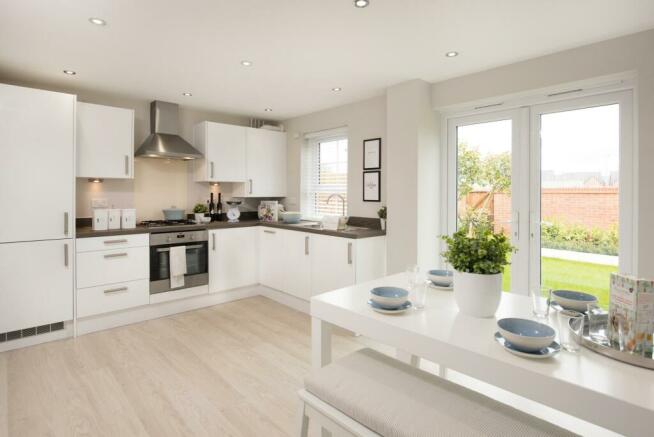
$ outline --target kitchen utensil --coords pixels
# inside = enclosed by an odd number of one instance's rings
[[[121,229],[134,229],[136,226],[136,214],[135,209],[121,209]]]
[[[412,307],[412,303],[410,301],[406,301],[401,307],[393,309],[384,308],[375,302],[369,299],[368,303],[374,311],[384,314],[400,314],[405,312]]]
[[[283,222],[285,223],[292,224],[296,224],[300,222],[301,218],[301,212],[293,211],[287,211],[281,213],[281,217]]]
[[[94,231],[103,230],[108,230],[108,209],[101,208],[93,209],[93,216],[92,227]]]
[[[556,334],[555,330],[548,325],[527,319],[515,318],[504,318],[497,321],[500,334],[512,344],[515,348],[525,352],[535,352],[549,345],[554,341]]]
[[[550,304],[551,296],[551,289],[541,285],[532,287],[529,291],[532,305],[532,312],[536,318],[546,319],[549,315]]]
[[[453,276],[453,272],[449,270],[434,269],[436,270],[429,270],[427,273],[429,280],[436,286],[448,288],[452,286]]]
[[[584,325],[584,314],[576,311],[564,309],[564,310],[558,312],[559,330],[559,340],[562,347],[569,352],[578,352],[580,348]]]
[[[552,299],[562,306],[565,309],[581,312],[585,312],[587,309],[587,304],[597,302],[597,297],[587,293],[570,290],[552,290]]]
[[[184,209],[180,209],[175,207],[176,206],[171,206],[170,208],[164,209],[162,210],[164,214],[164,219],[166,220],[170,220],[174,221],[183,220],[184,218]]]
[[[121,225],[121,210],[119,209],[109,209],[108,212],[108,229],[120,229]]]
[[[504,349],[513,354],[519,356],[526,358],[535,359],[542,359],[549,358],[555,355],[559,352],[561,348],[560,344],[555,341],[554,340],[551,344],[544,348],[534,352],[525,352],[518,349],[501,335],[500,332],[496,332],[494,337],[497,342],[504,347]]]
[[[380,306],[389,309],[394,309],[400,307],[406,303],[409,295],[407,290],[397,287],[384,286],[382,287],[376,287],[370,290],[371,300]]]

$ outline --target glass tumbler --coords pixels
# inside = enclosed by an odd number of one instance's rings
[[[530,288],[530,295],[532,306],[532,312],[535,317],[541,319],[547,319],[549,315],[550,305],[551,290],[547,287],[541,285]]]
[[[412,304],[415,309],[420,309],[424,308],[426,299],[426,295],[429,285],[430,281],[422,281],[421,283],[417,284],[412,288],[411,293],[411,300]]]
[[[584,315],[576,311],[568,310],[562,310],[558,312],[559,330],[559,340],[562,347],[569,352],[577,352],[581,349],[584,321]]]
[[[607,332],[608,322],[608,313],[596,303],[590,303],[587,305],[588,323],[588,328],[589,334],[592,340],[598,343],[605,344],[609,344]]]
[[[420,276],[420,268],[416,265],[409,265],[406,270],[406,274],[408,285],[409,290],[411,291],[418,285],[422,282]]]

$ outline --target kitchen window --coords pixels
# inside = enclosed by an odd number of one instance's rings
[[[345,201],[345,209],[347,213],[347,184],[348,162],[348,144],[347,133],[343,128],[319,133],[305,135],[306,142],[302,154],[301,210],[303,218],[314,219],[320,219],[325,215],[342,215],[343,207],[341,200],[335,196],[327,203],[328,198],[333,194],[339,194]]]

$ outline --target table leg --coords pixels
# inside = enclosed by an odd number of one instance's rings
[[[331,340],[332,328],[331,324],[313,316],[312,318],[312,329],[311,333],[312,337],[312,366],[315,368],[319,368],[323,367],[331,362],[332,344]]]
[[[410,353],[400,349],[396,349],[396,358],[401,361],[406,363],[414,367],[419,367],[420,365],[420,357],[410,354]]]

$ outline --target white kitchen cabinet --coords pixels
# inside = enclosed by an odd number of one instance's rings
[[[259,282],[264,285],[277,290],[283,290],[284,282],[283,276],[284,260],[285,255],[283,252],[283,233],[288,232],[295,232],[268,227],[259,227]]]
[[[311,296],[311,259],[313,247],[313,239],[315,235],[309,233],[293,231],[284,231],[282,234],[282,245],[283,249],[280,255],[283,260],[283,281],[282,290],[285,292],[300,298],[308,300]]]
[[[126,179],[133,178],[134,140],[134,110],[87,103],[77,102],[77,177]]]
[[[243,227],[239,228],[211,230],[209,234],[209,292],[218,292],[251,285],[258,283],[257,227]]]
[[[73,266],[72,239],[0,244],[0,333],[70,320],[73,318]]]
[[[129,281],[141,279],[149,279],[149,247],[134,247],[136,248],[115,249],[100,251],[77,253],[77,288],[83,288]]]
[[[194,147],[200,151],[205,157],[194,161],[195,180],[201,182],[246,182],[246,127],[205,121],[196,125],[194,129]]]
[[[75,172],[74,166],[75,124],[75,113],[76,97],[72,95],[9,85],[0,84],[0,175],[0,203],[2,210],[0,217],[0,243],[71,238],[74,226],[74,212],[73,208]],[[32,262],[28,262],[31,267],[40,267]]]
[[[313,234],[311,240],[312,245],[311,250],[311,295],[313,295],[355,284],[356,280],[355,269],[356,245],[356,240],[352,239],[323,235]]]
[[[107,285],[101,285],[77,290],[77,317],[86,317],[130,308],[149,304],[150,297],[149,290],[149,279],[139,280]]]
[[[287,152],[286,133],[262,129],[246,128],[246,184],[237,184],[232,194],[236,197],[286,197],[287,159]]]

